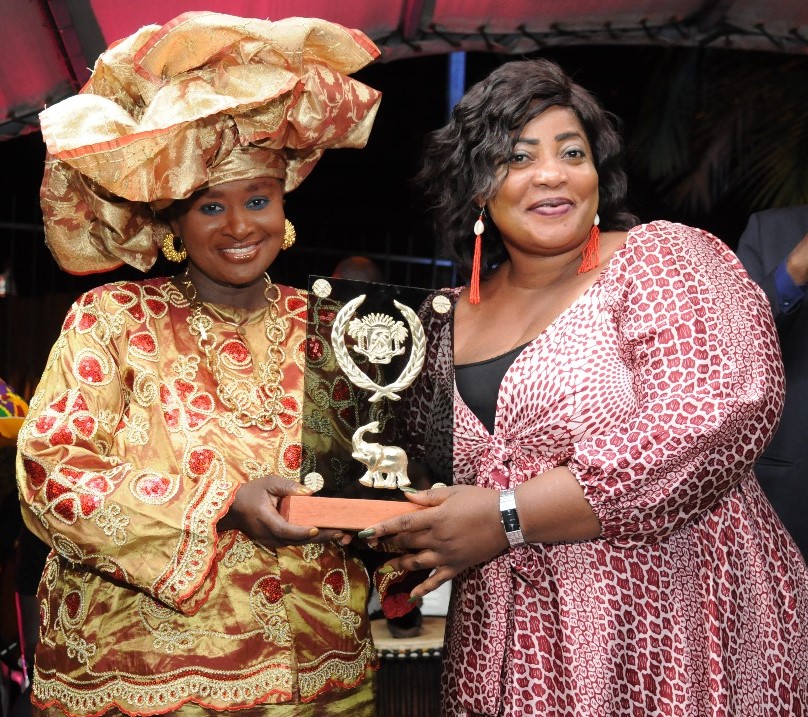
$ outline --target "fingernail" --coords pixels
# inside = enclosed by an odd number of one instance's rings
[[[375,535],[375,530],[371,528],[367,529],[358,532],[357,537],[364,539]]]
[[[309,534],[310,537],[314,537],[318,535],[319,533],[319,529],[315,527],[310,529]]]
[[[297,488],[297,493],[300,494],[310,495],[312,492],[312,490],[306,486],[300,485]]]
[[[383,565],[383,566],[379,568],[377,572],[384,575],[394,572],[394,568],[390,565]]]
[[[343,538],[344,536],[345,535],[341,532],[334,533],[333,540],[339,540]]]
[[[404,486],[406,487],[400,487],[400,491],[407,493],[416,493],[419,491],[418,490],[408,486]]]
[[[416,602],[421,598],[414,596],[411,595],[408,599],[407,602],[410,604],[412,604]]]

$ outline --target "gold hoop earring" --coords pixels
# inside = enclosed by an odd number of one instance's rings
[[[281,245],[281,250],[286,250],[293,246],[296,240],[296,231],[291,221],[285,218],[285,228],[283,241]]]
[[[168,260],[175,263],[181,262],[187,258],[187,252],[184,247],[180,238],[180,246],[179,251],[175,246],[174,242],[176,237],[173,233],[169,232],[165,236],[162,247],[162,251],[166,258]]]

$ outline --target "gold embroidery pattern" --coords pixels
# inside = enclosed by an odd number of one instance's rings
[[[268,462],[261,463],[253,459],[244,460],[243,467],[250,481],[254,480],[262,476],[276,473],[275,462],[271,458]]]
[[[91,714],[103,711],[116,704],[121,710],[137,713],[160,713],[176,707],[184,700],[192,698],[219,709],[240,705],[247,706],[258,700],[270,703],[288,702],[291,698],[291,674],[288,668],[267,664],[251,676],[237,672],[211,671],[202,674],[184,675],[176,671],[158,676],[150,676],[146,684],[140,684],[136,676],[111,679],[107,676],[99,676],[100,687],[93,688],[89,686],[76,690],[56,677],[52,677],[35,668],[34,696],[40,705],[55,701],[74,714]]]
[[[79,382],[93,386],[101,386],[109,384],[115,375],[108,357],[100,352],[90,348],[86,348],[79,351],[76,355],[73,362],[73,374]]]
[[[103,530],[104,534],[112,538],[113,542],[117,545],[123,545],[126,541],[126,528],[130,521],[129,517],[121,514],[121,509],[119,505],[115,504],[111,504],[97,512],[95,520],[97,525]]]
[[[159,400],[159,383],[158,378],[153,372],[139,371],[135,377],[132,390],[132,396],[137,404],[144,407],[149,407]]]
[[[194,647],[196,640],[192,632],[178,630],[162,622],[153,632],[154,640],[153,645],[155,650],[169,654],[172,654],[177,651],[187,651]]]
[[[248,561],[255,555],[256,549],[254,543],[239,533],[237,538],[233,544],[223,557],[222,564],[226,567],[231,569],[240,563]]]
[[[161,383],[159,391],[161,406],[166,426],[172,432],[184,433],[201,429],[210,420],[214,417],[215,403],[212,394],[203,390],[201,385],[184,379],[177,378],[172,380]]]
[[[262,578],[256,582],[250,592],[249,599],[250,608],[253,615],[263,627],[265,640],[280,645],[286,646],[291,644],[291,635],[290,628],[283,603],[284,590],[278,577],[270,575]]]
[[[317,561],[323,554],[325,550],[325,546],[321,543],[307,543],[302,546],[302,551],[303,557],[306,562],[313,563]]]
[[[79,548],[73,541],[58,533],[52,533],[53,549],[63,558],[71,564],[75,564],[92,562],[98,571],[108,574],[117,580],[130,583],[130,576],[119,564],[110,557],[102,554],[86,553]],[[53,562],[52,582],[48,586],[50,590],[54,589],[58,575],[57,563]]]
[[[86,613],[86,602],[84,596],[80,590],[73,590],[67,594],[59,606],[58,611],[58,622],[62,625],[65,630],[75,630],[82,623]]]
[[[132,479],[129,485],[131,493],[139,500],[150,505],[161,505],[166,503],[174,497],[179,489],[180,482],[179,477],[150,471],[144,471]]]
[[[260,635],[263,631],[259,628],[236,635],[229,633],[196,627],[184,629],[183,624],[186,618],[147,595],[143,594],[138,598],[138,609],[141,623],[152,637],[152,649],[163,654],[172,654],[183,652],[194,655],[198,652],[198,642],[200,638],[204,637],[227,641],[237,640],[256,635]]]
[[[111,434],[116,426],[117,418],[113,411],[106,410],[102,410],[98,412],[97,417],[99,423],[99,427],[104,431]]]
[[[126,422],[125,433],[127,441],[135,445],[146,445],[149,440],[149,425],[145,418],[141,415],[132,415]]]
[[[85,664],[89,662],[96,652],[96,647],[87,643],[85,640],[72,633],[67,633],[65,636],[68,657],[76,659],[80,663]]]
[[[153,590],[155,595],[165,595],[170,602],[182,601],[196,582],[201,572],[207,569],[207,560],[213,536],[210,530],[214,517],[219,513],[227,500],[233,483],[224,477],[225,470],[223,458],[215,449],[204,447],[197,447],[188,451],[183,461],[183,470],[189,475],[197,477],[199,486],[189,504],[182,521],[185,540],[176,550],[173,559],[164,573],[154,583]]]
[[[331,651],[324,655],[318,660],[300,665],[299,675],[300,693],[305,696],[317,694],[328,682],[349,686],[358,683],[364,675],[368,665],[376,664],[376,655],[371,640],[367,639],[361,643],[358,652],[353,655],[335,651]]]
[[[142,331],[132,334],[129,338],[129,342],[128,349],[135,358],[152,362],[157,362],[159,355],[159,349],[157,336],[150,331]]]
[[[166,620],[176,615],[176,612],[164,604],[145,594],[140,594],[138,601],[138,607],[144,622],[148,622],[148,616],[159,620]]]
[[[183,355],[178,355],[175,363],[172,368],[173,371],[178,377],[187,381],[191,381],[196,378],[200,363],[200,357],[193,355]]]

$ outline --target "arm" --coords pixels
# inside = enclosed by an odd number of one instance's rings
[[[709,510],[747,474],[773,435],[782,409],[784,381],[777,338],[768,304],[760,289],[745,276],[727,247],[706,232],[661,222],[650,252],[647,242],[637,242],[614,295],[613,308],[627,363],[631,368],[638,405],[634,418],[607,434],[591,436],[577,444],[568,466],[577,477],[603,528],[603,537],[622,547],[657,542]]]
[[[771,236],[782,228],[774,225],[767,231],[762,225],[761,214],[751,214],[746,228],[739,241],[737,255],[752,279],[763,288],[769,300],[775,318],[779,319],[780,315],[794,312],[802,305],[805,294],[805,286],[808,282],[808,234],[778,263],[768,270],[771,263],[771,256],[768,262],[764,259],[762,243],[767,235]],[[796,228],[788,224],[791,235]],[[774,219],[780,219],[776,214]]]

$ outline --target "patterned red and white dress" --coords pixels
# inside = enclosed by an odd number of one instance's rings
[[[751,469],[777,424],[785,390],[779,350],[767,300],[725,245],[706,232],[666,221],[635,227],[596,282],[521,353],[504,376],[498,396],[495,433],[490,435],[455,391],[455,482],[493,487],[514,486],[550,468],[565,464],[576,476],[601,523],[603,536],[595,541],[518,547],[458,577],[450,611],[443,685],[445,714],[594,717],[802,715],[808,713],[808,569],[759,487]]]

